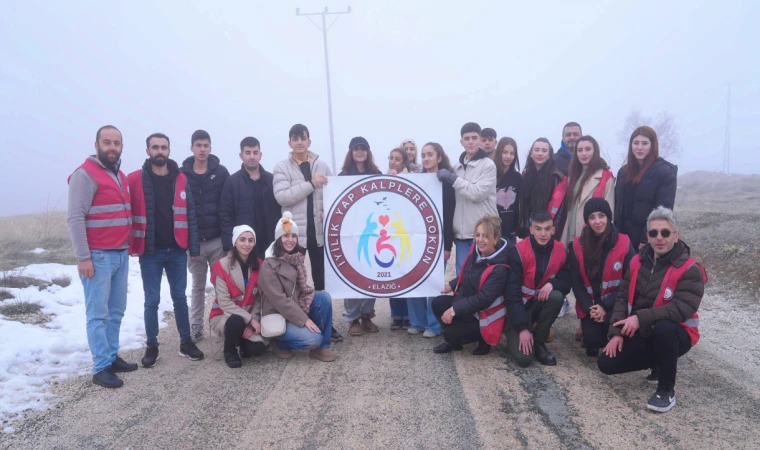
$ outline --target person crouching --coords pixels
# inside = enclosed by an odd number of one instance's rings
[[[285,333],[272,339],[273,348],[277,356],[283,359],[292,358],[292,349],[310,349],[309,357],[325,362],[335,361],[336,355],[331,349],[332,311],[331,295],[324,291],[317,291],[308,283],[304,258],[307,250],[298,244],[299,229],[290,212],[286,211],[276,225],[274,241],[267,250],[258,281],[262,300],[262,317],[271,314],[281,314],[286,321]]]
[[[433,312],[442,324],[445,342],[433,348],[435,353],[447,353],[453,350],[461,350],[463,345],[475,342],[479,343],[472,354],[479,355],[489,354],[491,346],[498,343],[503,331],[506,317],[506,309],[504,303],[504,293],[508,275],[507,258],[507,241],[501,237],[501,220],[494,216],[485,216],[476,223],[474,235],[474,242],[464,262],[458,278],[449,282],[441,293],[448,294],[454,292],[454,296],[446,295],[438,296],[432,303]]]
[[[241,358],[248,358],[261,355],[266,351],[267,340],[260,335],[260,314],[254,306],[259,307],[260,303],[255,301],[258,289],[257,284],[261,262],[253,251],[256,243],[256,236],[254,230],[246,224],[234,227],[232,235],[233,248],[212,267],[211,281],[215,288],[216,298],[209,313],[209,326],[214,334],[224,338],[224,359],[229,368],[239,368],[242,364]]]

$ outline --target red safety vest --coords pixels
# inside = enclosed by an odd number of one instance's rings
[[[245,294],[241,291],[230,274],[223,269],[220,259],[213,265],[211,273],[211,283],[216,285],[217,277],[220,277],[226,284],[228,292],[230,297],[236,305],[251,314],[257,293],[257,282],[259,275],[259,271],[257,270],[250,273]],[[217,298],[212,304],[209,316],[209,321],[213,318],[225,314],[219,305]],[[260,258],[258,263],[262,264]]]
[[[536,266],[536,261],[535,254],[531,245],[530,238],[526,238],[516,245],[523,267],[523,285],[521,289],[523,297],[523,304],[525,304],[533,298],[538,290],[539,290],[553,277],[560,271],[565,262],[567,257],[564,245],[560,241],[553,240],[553,247],[548,266],[537,287],[535,284]]]
[[[145,235],[147,227],[146,207],[142,176],[143,168],[129,174],[128,178],[132,199],[132,210],[133,214],[132,229],[132,237],[129,251],[130,255],[142,255],[145,249]],[[188,249],[188,225],[186,191],[186,178],[184,174],[180,173],[176,176],[173,206],[174,236],[177,244],[184,249]]]
[[[493,346],[499,343],[502,334],[506,323],[507,312],[504,297],[500,296],[492,302],[492,304],[484,310],[478,312],[481,336],[486,343]],[[481,276],[478,290],[482,289],[488,277],[496,266],[502,265],[508,268],[508,265],[498,264],[494,264],[486,267],[486,268]],[[458,278],[456,288],[454,292],[456,294],[461,286],[464,278],[465,271],[463,267]],[[465,260],[465,266],[474,251],[474,245],[472,245]]]
[[[608,170],[603,170],[602,177],[599,184],[595,190],[593,194],[593,198],[604,198],[604,190],[605,192],[607,182],[612,179],[614,183],[615,178],[612,172]]]
[[[607,257],[602,277],[602,282],[601,295],[605,296],[611,293],[621,285],[624,274],[623,270],[625,258],[630,247],[630,240],[627,235],[618,233],[617,241],[609,253]],[[583,251],[580,241],[580,237],[576,237],[573,243],[575,256],[578,262],[581,278],[586,288],[587,292],[593,303],[596,303],[592,287],[585,270],[585,265]],[[576,312],[579,318],[583,318],[587,315],[580,306],[580,302],[576,301]]]
[[[551,215],[552,219],[554,219],[560,208],[564,200],[567,190],[567,177],[563,177],[562,181],[554,188],[550,201],[548,205],[547,210]]]
[[[679,268],[671,265],[668,269],[663,279],[660,290],[654,304],[654,307],[660,307],[672,301],[674,293],[676,292],[678,283],[688,269],[695,265],[699,267],[702,273],[703,282],[707,284],[708,278],[705,269],[694,258],[689,257],[685,263]],[[641,266],[639,255],[637,255],[630,261],[630,280],[628,294],[628,314],[630,317],[635,299],[636,284],[638,273]],[[700,337],[698,328],[699,322],[699,314],[695,312],[690,318],[680,324],[685,330],[690,338],[692,346],[696,345]]]
[[[127,177],[120,170],[118,174],[119,184],[102,166],[88,158],[80,167],[88,173],[95,181],[97,185],[97,189],[85,219],[86,234],[89,248],[103,250],[120,248],[129,242],[130,228],[132,221],[130,194]],[[68,179],[69,183],[71,175]]]

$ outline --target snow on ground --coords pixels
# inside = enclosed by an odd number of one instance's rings
[[[41,291],[35,286],[21,289],[7,289],[15,298],[41,304],[42,312],[53,316],[51,321],[42,325],[22,324],[0,315],[0,404],[0,421],[17,418],[24,410],[48,408],[54,402],[53,395],[48,392],[49,383],[72,376],[90,374],[92,367],[92,360],[87,341],[84,291],[76,267],[58,264],[35,264],[5,272],[9,275],[22,275],[49,281],[63,275],[71,277],[71,284],[64,288],[55,284]],[[127,305],[120,332],[120,348],[125,350],[141,348],[144,344],[145,332],[143,313],[144,298],[138,258],[132,257],[129,262]],[[159,310],[160,328],[164,328],[168,325],[163,319],[163,313],[173,310],[168,283],[165,276],[162,281]],[[188,305],[190,300],[191,277],[188,273]],[[11,299],[0,303],[15,302]]]
[[[31,249],[30,253],[39,254],[43,253],[47,250],[40,248],[36,248],[32,250]]]

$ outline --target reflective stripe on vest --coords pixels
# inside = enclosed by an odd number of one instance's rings
[[[547,207],[547,211],[551,214],[553,220],[554,219],[560,208],[564,200],[567,190],[567,177],[563,177],[562,181],[555,186],[549,203]]]
[[[603,297],[611,293],[621,285],[624,274],[624,265],[626,256],[630,247],[630,240],[627,235],[619,233],[615,244],[608,254],[606,260],[602,276],[601,293]],[[579,266],[579,273],[593,304],[597,303],[594,294],[593,289],[586,273],[583,249],[580,243],[580,237],[576,237],[573,242],[574,254]],[[580,302],[576,301],[575,305],[577,314],[580,319],[586,317],[586,313],[581,307]]]
[[[692,266],[697,265],[701,270],[703,282],[707,284],[708,278],[705,269],[694,258],[689,257],[685,263],[680,267],[670,266],[666,272],[664,277],[657,297],[654,303],[653,307],[659,307],[671,302],[677,290],[677,286],[683,276]],[[629,317],[632,312],[635,299],[636,283],[641,264],[640,258],[637,254],[631,261],[629,270],[630,276],[628,295],[628,311]],[[696,345],[699,340],[700,336],[698,328],[699,322],[699,317],[696,311],[690,318],[679,324],[684,328],[690,339],[692,346]],[[629,286],[633,286],[632,290]]]
[[[258,270],[250,273],[246,290],[244,294],[234,281],[231,275],[225,271],[222,265],[223,258],[218,261],[213,265],[210,278],[213,285],[215,286],[219,277],[225,282],[231,300],[240,308],[250,314],[252,313],[257,294],[257,283],[259,274]],[[225,314],[219,305],[218,300],[215,298],[209,314],[209,321],[213,318]],[[258,263],[261,264],[261,259]]]
[[[533,298],[538,290],[539,290],[547,283],[549,279],[557,275],[566,261],[566,253],[564,245],[556,240],[552,240],[553,246],[548,265],[544,274],[537,287],[535,284],[535,278],[537,270],[535,254],[532,247],[530,238],[526,238],[516,245],[523,267],[523,286],[520,288],[523,295],[523,304],[525,304]]]

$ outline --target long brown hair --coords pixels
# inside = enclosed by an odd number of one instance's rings
[[[552,178],[555,174],[556,168],[554,160],[554,151],[552,146],[548,139],[544,138],[539,138],[534,141],[528,154],[525,171],[523,175],[522,188],[520,192],[520,223],[528,223],[522,220],[529,218],[532,213],[540,211],[546,211],[555,187]],[[542,166],[540,170],[537,170],[531,155],[536,142],[542,142],[548,144],[549,148],[549,157],[546,163]]]
[[[438,164],[439,169],[446,169],[453,173],[453,170],[448,157],[444,150],[440,144],[435,142],[429,142],[423,145],[422,149],[427,146],[431,146],[441,160]],[[421,172],[425,172],[424,166]]]
[[[658,138],[655,130],[648,126],[642,126],[633,131],[629,143],[629,148],[627,158],[627,163],[625,167],[626,181],[631,183],[638,184],[646,171],[659,156],[659,151]],[[639,136],[647,137],[651,143],[651,148],[649,153],[640,165],[633,152],[632,145],[634,139]]]
[[[356,163],[353,158],[353,150],[349,149],[344,161],[341,171],[343,174],[348,175],[359,174],[358,167],[357,169]],[[365,174],[376,174],[380,172],[374,161],[374,158],[370,148],[368,146],[367,151],[367,158],[365,162]]]
[[[570,205],[574,199],[576,202],[580,197],[582,193],[582,188],[595,173],[601,169],[608,170],[609,166],[600,154],[600,147],[597,141],[590,135],[580,137],[576,144],[576,152],[573,153],[571,161],[569,164],[568,175],[568,186],[565,200],[566,205]],[[590,142],[593,147],[593,155],[586,171],[582,178],[583,168],[577,156],[578,144],[583,141]],[[580,187],[575,196],[573,194],[576,184],[580,178]]]
[[[612,231],[612,218],[608,217],[607,227],[601,236],[597,236],[589,226],[585,227],[581,234],[581,241],[585,243],[582,247],[584,262],[586,274],[589,280],[598,275],[602,268],[601,265],[602,254],[605,243]]]
[[[520,168],[520,163],[518,153],[518,149],[516,141],[510,137],[502,137],[499,141],[495,150],[494,161],[496,163],[497,171],[497,181],[501,179],[506,172],[510,170],[515,170],[519,172]],[[506,171],[503,169],[502,156],[504,149],[507,145],[511,145],[514,149],[515,157],[510,166]]]

